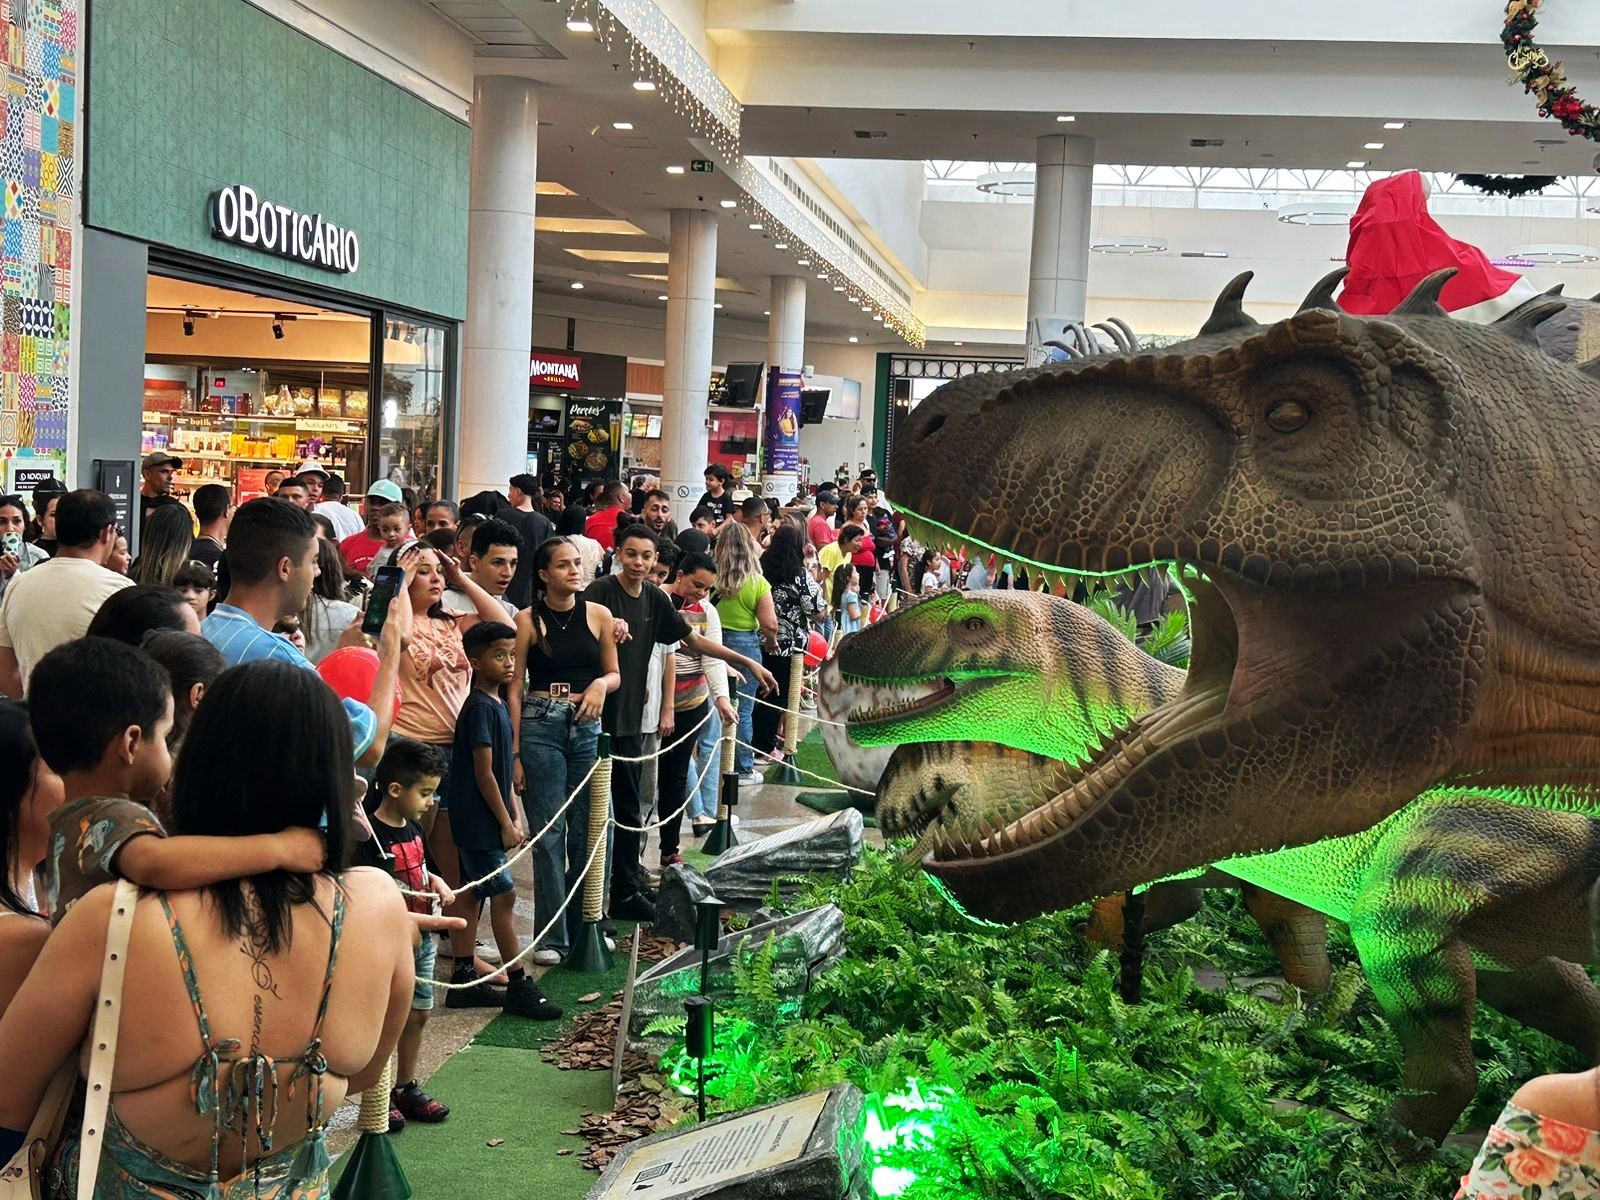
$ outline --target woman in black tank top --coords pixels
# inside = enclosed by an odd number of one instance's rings
[[[516,672],[507,697],[518,752],[513,783],[523,795],[532,834],[550,825],[535,846],[535,927],[541,930],[581,878],[588,858],[589,794],[587,784],[559,819],[556,815],[593,766],[605,697],[620,686],[613,618],[608,608],[582,600],[583,575],[579,548],[566,538],[553,536],[533,551],[534,604],[517,615]],[[566,955],[582,925],[582,908],[570,904],[559,923],[546,933],[533,957],[536,964],[551,965]]]

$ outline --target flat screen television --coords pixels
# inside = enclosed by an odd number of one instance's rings
[[[728,406],[743,407],[754,407],[758,398],[764,363],[729,363],[724,376],[724,390],[721,403]]]
[[[820,424],[826,414],[832,392],[830,388],[807,388],[802,391],[801,402],[802,425]]]

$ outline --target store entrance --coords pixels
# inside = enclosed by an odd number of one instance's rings
[[[279,477],[309,459],[344,477],[351,495],[363,495],[368,479],[372,319],[364,314],[152,274],[147,286],[147,325],[142,454],[162,449],[184,460],[176,481],[181,495],[205,483],[224,483],[240,502],[271,492]]]

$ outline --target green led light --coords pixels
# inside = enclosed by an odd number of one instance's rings
[[[874,1198],[900,1197],[919,1177],[918,1170],[905,1164],[905,1160],[914,1160],[936,1143],[942,1114],[958,1100],[949,1089],[940,1087],[925,1088],[919,1079],[911,1078],[906,1081],[902,1089],[885,1095],[874,1093],[867,1097],[863,1108],[865,1159],[870,1171],[870,1185]]]

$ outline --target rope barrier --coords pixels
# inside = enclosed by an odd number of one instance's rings
[[[395,1064],[392,1055],[386,1062],[379,1079],[361,1094],[357,1127],[358,1132],[385,1134],[389,1131],[390,1098],[392,1089]],[[424,937],[432,935],[424,933]]]
[[[836,788],[868,796],[876,796],[876,791],[858,788],[805,769],[789,764],[792,769],[799,773],[829,784]],[[760,753],[755,747],[748,743],[737,740],[737,744],[755,752]]]
[[[846,729],[850,728],[846,722],[823,718],[815,714],[805,714],[804,719],[819,724],[823,724]],[[777,709],[784,712],[788,711],[787,707],[759,697],[748,697],[758,704]]]
[[[614,760],[619,762],[640,763],[659,758],[666,753],[680,745],[689,738],[694,737],[714,712],[714,705],[710,705],[708,711],[694,727],[666,746],[661,747],[653,753],[637,756],[631,756],[613,755]]]

